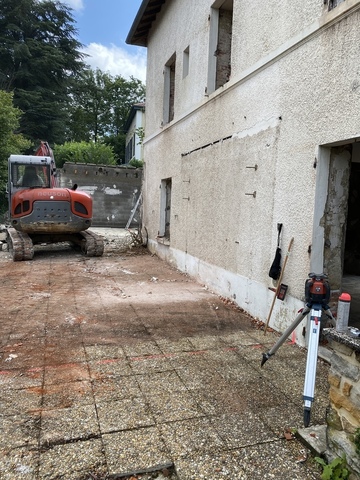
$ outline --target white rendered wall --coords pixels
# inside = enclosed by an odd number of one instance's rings
[[[273,327],[281,331],[293,320],[304,299],[304,283],[313,266],[322,266],[323,233],[320,226],[327,183],[319,174],[327,174],[326,154],[319,155],[319,146],[360,137],[360,28],[359,1],[348,0],[327,14],[323,1],[287,2],[234,2],[234,18],[232,75],[229,83],[208,97],[204,95],[207,78],[207,47],[211,1],[184,1],[167,3],[151,32],[148,47],[147,105],[146,113],[147,125],[145,146],[144,223],[149,233],[150,249],[206,284],[213,290],[232,299],[251,314],[265,321],[274,295],[270,289],[273,285],[268,273],[276,249],[277,223],[283,223],[282,246],[284,258],[290,239],[295,237],[282,282],[290,286],[284,303],[277,300],[271,321]],[[178,57],[174,121],[162,127],[162,77],[163,67],[175,51]],[[156,240],[159,228],[161,179],[172,178],[171,227],[170,246],[164,246]],[[182,80],[182,51],[190,45],[189,75]],[[174,19],[185,28],[177,35],[173,32]]]

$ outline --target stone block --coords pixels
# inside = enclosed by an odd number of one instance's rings
[[[351,435],[354,435],[357,429],[358,427],[359,429],[357,422],[352,418],[348,418],[347,416],[343,415],[341,417],[341,421],[343,429],[345,432]]]
[[[335,409],[331,407],[327,410],[326,421],[327,424],[330,429],[340,430],[339,431],[343,430],[343,426],[341,420],[341,419],[336,409]]]
[[[347,356],[351,357],[352,353],[353,353],[353,349],[352,349],[348,346],[338,342],[339,341],[334,340],[330,340],[331,349],[332,347],[335,351]]]
[[[354,385],[346,381],[345,380],[342,389],[342,391],[345,396],[350,396],[350,393],[353,386]]]
[[[332,357],[331,364],[331,372],[334,374],[338,374],[346,377],[356,382],[360,380],[360,368],[355,365],[351,364],[341,357],[335,353],[334,353]]]
[[[352,415],[355,419],[360,425],[360,404],[354,404],[350,399],[350,398],[343,395],[337,390],[333,388],[330,388],[330,400],[334,406],[338,409],[343,408]]]
[[[351,390],[351,397],[354,403],[355,404],[359,406],[360,409],[360,385],[354,385],[352,389]]]
[[[331,371],[330,372],[328,376],[328,381],[330,385],[336,388],[338,388],[340,387],[341,379],[340,375],[337,374]]]
[[[336,453],[339,458],[345,453],[348,464],[351,469],[358,474],[360,474],[360,466],[358,454],[356,452],[354,443],[351,440],[351,436],[343,432],[327,429],[327,435],[328,443],[331,450]]]

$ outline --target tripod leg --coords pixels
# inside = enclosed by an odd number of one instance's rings
[[[336,320],[333,316],[331,311],[328,305],[326,305],[323,309],[329,320],[330,319],[332,321],[332,325],[331,326],[335,327],[336,325]]]
[[[287,328],[279,339],[271,349],[267,353],[263,353],[263,357],[262,359],[261,366],[263,366],[268,359],[273,355],[276,353],[276,352],[280,347],[286,340],[292,332],[300,323],[303,319],[310,311],[310,308],[307,304],[304,308],[295,319],[293,323]]]
[[[319,304],[314,304],[311,309],[309,328],[308,347],[305,378],[303,399],[304,401],[304,426],[308,427],[310,423],[311,406],[314,399],[314,395],[316,374],[320,328],[322,310],[322,306]]]

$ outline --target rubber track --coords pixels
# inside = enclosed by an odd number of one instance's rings
[[[9,248],[12,255],[13,261],[17,261],[32,260],[34,256],[34,247],[31,238],[26,233],[20,232],[11,227],[7,229]]]
[[[83,250],[86,255],[90,257],[102,256],[104,251],[104,245],[103,238],[93,232],[89,231],[83,231],[79,234],[86,240]]]

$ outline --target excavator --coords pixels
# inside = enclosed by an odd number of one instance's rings
[[[74,245],[78,245],[86,256],[101,256],[104,250],[104,246],[102,237],[88,230],[92,221],[92,198],[85,192],[77,189],[76,183],[72,188],[60,188],[54,157],[52,150],[47,142],[42,141],[34,155],[10,155],[8,163],[8,181],[9,221],[10,225],[7,229],[8,245],[14,261],[32,260],[34,256],[34,245],[64,242],[69,242]]]

